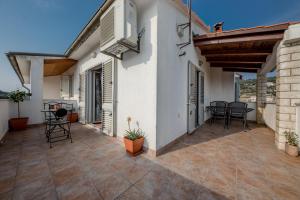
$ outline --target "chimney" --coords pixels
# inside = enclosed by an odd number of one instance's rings
[[[223,32],[223,26],[224,22],[220,22],[214,25],[214,32],[221,33],[219,32]]]

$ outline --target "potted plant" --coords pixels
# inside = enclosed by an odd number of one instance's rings
[[[298,137],[295,133],[290,131],[287,131],[283,134],[285,134],[286,141],[285,148],[286,153],[291,156],[297,157],[299,153],[298,150]]]
[[[78,121],[78,113],[74,111],[76,110],[74,109],[73,108],[72,113],[69,113],[67,117],[68,121],[71,121],[69,122],[74,123]]]
[[[126,132],[124,136],[124,144],[127,152],[132,155],[135,156],[139,154],[143,151],[144,137],[144,135],[140,128],[131,130],[130,125],[131,119],[129,116],[128,119],[127,118],[129,128]]]
[[[27,96],[31,96],[31,94],[24,91],[17,90],[10,92],[7,96],[8,98],[15,103],[17,103],[18,113],[18,118],[11,118],[9,121],[9,126],[10,130],[18,131],[19,130],[23,130],[27,128],[28,120],[30,118],[26,117],[20,117],[20,102],[23,102]]]

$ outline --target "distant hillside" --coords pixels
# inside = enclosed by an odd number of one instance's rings
[[[5,92],[0,90],[0,99],[7,99],[8,92]]]
[[[254,99],[256,96],[256,79],[251,79],[247,80],[242,80],[240,83],[240,93],[241,99],[245,100],[250,99]],[[270,77],[268,78],[267,87],[267,96],[270,99],[274,98],[276,95],[276,77]],[[249,100],[252,101],[254,100]]]

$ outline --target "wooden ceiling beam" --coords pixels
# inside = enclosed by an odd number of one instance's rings
[[[250,51],[243,52],[239,51],[241,52],[236,51],[232,53],[227,53],[225,50],[223,53],[219,52],[205,52],[205,50],[203,54],[201,51],[201,54],[206,56],[207,57],[214,57],[231,56],[267,56],[272,54],[272,52],[264,51],[266,52],[248,52]]]
[[[223,68],[223,71],[228,72],[242,72],[253,73],[257,73],[257,69],[250,69],[236,68]]]
[[[223,67],[215,66],[211,66],[211,68],[215,68],[230,69],[246,69],[255,70],[262,69],[260,67],[246,66],[242,66],[228,67],[230,66]]]
[[[279,24],[271,26],[263,26],[251,28],[247,28],[221,32],[210,33],[203,35],[199,35],[194,37],[194,40],[198,40],[212,38],[220,37],[218,38],[225,37],[233,37],[247,35],[269,34],[272,33],[277,32],[282,33],[286,30],[287,30],[290,24],[291,23],[282,23],[284,24]]]
[[[232,55],[233,56],[238,55],[236,56],[253,55],[268,55],[272,54],[273,49],[271,48],[265,49],[259,48],[261,49],[250,48],[252,49],[235,48],[235,49],[224,49],[218,50],[220,49],[212,50],[201,49],[201,54],[205,56],[223,55],[228,55],[228,56]]]
[[[262,63],[266,62],[266,56],[248,56],[225,56],[221,57],[206,57],[206,61],[209,62],[230,62],[228,61],[237,62],[251,62]]]
[[[71,59],[46,59],[44,62],[44,64],[58,64],[71,63],[75,63],[78,61]]]
[[[198,46],[201,50],[201,47],[211,45],[225,44],[236,43],[253,42],[258,42],[273,41],[275,42],[283,39],[283,33],[273,33],[275,34],[261,35],[245,36],[241,37],[225,38],[212,38],[200,40],[194,40],[195,47],[196,46]]]
[[[265,62],[257,61],[211,61],[211,63],[210,61],[211,65],[221,64],[222,66],[222,64],[229,65],[260,65],[264,63]]]

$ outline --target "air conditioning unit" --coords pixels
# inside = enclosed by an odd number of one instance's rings
[[[131,0],[116,0],[105,13],[101,16],[100,21],[100,49],[103,53],[115,55],[119,55],[131,49],[137,48],[138,35],[137,30],[137,9],[135,3]]]

